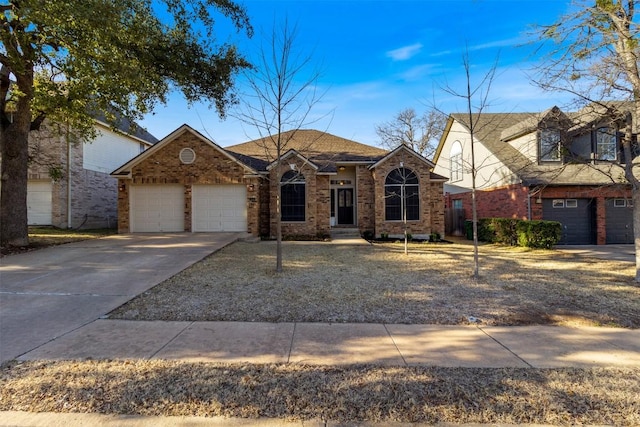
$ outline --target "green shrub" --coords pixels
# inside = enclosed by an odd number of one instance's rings
[[[478,241],[493,243],[495,240],[495,232],[492,225],[490,218],[482,218],[478,220],[477,230],[478,236]],[[465,227],[466,235],[468,240],[473,240],[473,221],[469,220],[465,220]]]
[[[532,248],[542,248],[549,249],[558,243],[562,235],[562,228],[561,223],[554,221],[545,221],[534,220],[530,221],[520,221],[517,225],[517,240],[519,245]]]
[[[515,246],[518,244],[517,229],[517,224],[523,220],[508,218],[491,218],[491,225],[494,235],[494,242]]]
[[[478,240],[483,242],[494,243],[500,243],[515,246],[521,246],[535,248],[550,248],[557,244],[561,237],[562,228],[560,223],[553,221],[534,221],[506,218],[482,218],[478,220]],[[473,223],[470,219],[465,222],[465,230],[467,239],[473,240]]]

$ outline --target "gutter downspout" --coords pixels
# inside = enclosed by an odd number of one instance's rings
[[[67,172],[67,228],[70,229],[72,228],[71,220],[72,222],[72,215],[71,211],[72,207],[71,198],[71,185],[72,181],[71,176],[71,146],[69,134],[69,123],[67,122],[66,136],[67,152],[66,166]]]
[[[529,190],[527,196],[527,214],[528,220],[532,220],[532,213],[531,198],[541,192],[540,188],[538,188],[533,191]]]

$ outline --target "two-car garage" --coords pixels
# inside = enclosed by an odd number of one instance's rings
[[[179,184],[146,184],[131,186],[129,194],[130,210],[130,232],[180,232],[186,230],[187,223],[186,219],[191,219],[191,231],[198,232],[242,232],[247,231],[247,205],[246,186],[233,184],[223,185],[198,185],[186,186]],[[190,209],[186,199],[190,191],[191,197]]]
[[[557,221],[562,224],[562,237],[559,243],[573,245],[587,245],[596,243],[597,231],[598,203],[604,203],[600,207],[600,217],[604,209],[606,244],[628,244],[633,243],[633,207],[630,199],[622,198],[557,198],[553,199],[543,199],[543,219]]]

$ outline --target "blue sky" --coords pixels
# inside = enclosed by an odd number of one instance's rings
[[[265,33],[270,35],[274,22],[281,23],[285,18],[299,27],[294,46],[304,53],[312,54],[312,64],[324,71],[317,83],[324,95],[311,112],[316,115],[327,117],[312,127],[343,137],[371,145],[380,145],[374,126],[392,119],[399,111],[410,107],[421,113],[433,104],[447,113],[465,111],[464,102],[445,93],[442,88],[447,86],[464,93],[466,85],[462,57],[466,47],[469,53],[473,79],[482,77],[498,59],[498,70],[489,97],[492,112],[536,111],[564,103],[561,95],[544,93],[529,83],[527,75],[531,73],[540,59],[532,56],[532,46],[523,45],[533,25],[552,23],[568,9],[570,0],[304,0],[247,0],[238,2],[246,7],[255,31],[253,39],[228,31],[228,25],[220,21],[219,40],[235,43],[246,56],[255,58]],[[230,116],[222,122],[215,111],[200,103],[189,108],[180,95],[174,94],[167,106],[160,106],[140,123],[160,139],[185,122],[223,146],[240,143],[258,137],[257,131]]]

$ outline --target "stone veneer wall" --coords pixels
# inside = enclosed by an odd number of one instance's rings
[[[437,232],[444,236],[444,200],[442,196],[443,182],[431,182],[429,168],[425,166],[423,161],[412,155],[401,152],[376,167],[374,172],[375,184],[375,232],[376,236],[386,233],[392,236],[399,236],[404,234],[404,221],[385,221],[385,192],[384,187],[386,176],[393,170],[400,167],[401,161],[405,167],[412,170],[418,175],[420,198],[420,215],[418,220],[407,221],[407,230],[414,237],[427,237],[433,232]]]
[[[118,228],[119,232],[130,232],[129,209],[129,185],[134,184],[184,184],[185,198],[185,231],[191,231],[191,190],[193,184],[247,184],[247,228],[250,233],[257,236],[260,234],[261,220],[260,212],[261,206],[261,177],[245,177],[246,168],[194,134],[188,132],[184,132],[159,150],[151,154],[140,163],[132,168],[131,179],[119,179],[119,185],[124,189],[118,193],[118,205],[119,213]],[[192,148],[196,154],[195,161],[191,164],[182,164],[179,158],[179,153],[184,148]]]

